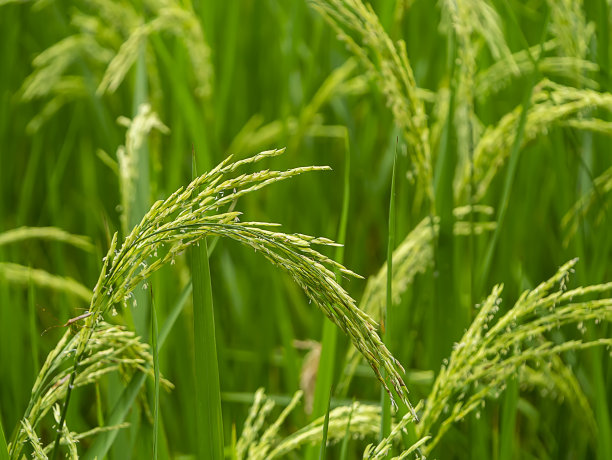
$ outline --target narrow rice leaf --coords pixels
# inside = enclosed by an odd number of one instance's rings
[[[32,355],[32,361],[35,374],[40,368],[38,353],[39,341],[40,333],[37,329],[36,324],[35,297],[35,292],[34,285],[31,281],[28,285],[29,328],[30,336],[30,344]]]
[[[517,407],[519,396],[519,392],[518,383],[516,378],[510,377],[506,383],[506,390],[504,396],[502,405],[499,450],[499,460],[509,460],[518,456],[520,457],[517,445],[515,442],[515,426]]]
[[[332,393],[332,389],[330,388],[329,396],[328,401],[327,408],[324,421],[322,437],[320,448],[319,456],[319,460],[326,460],[326,454],[327,440],[329,423],[330,411],[330,406]]]
[[[153,360],[154,374],[154,401],[153,424],[153,459],[157,460],[158,450],[159,415],[159,386],[160,380],[159,361],[158,338],[158,331],[157,314],[155,308],[155,303],[153,295],[152,288],[150,288],[151,298],[151,343]]]
[[[591,370],[593,381],[593,400],[596,401],[595,406],[595,412],[599,434],[597,437],[597,442],[599,458],[609,458],[612,454],[612,440],[610,436],[605,433],[612,433],[612,425],[610,421],[609,410],[609,387],[606,389],[606,380],[604,374],[604,370],[602,367],[602,350],[590,350]]]
[[[395,237],[396,215],[395,205],[396,197],[396,186],[395,188],[396,174],[397,146],[396,147],[393,162],[390,193],[388,226],[387,251],[386,304],[381,321],[382,335],[383,342],[390,348],[392,337],[391,331],[393,322],[392,301],[393,297],[392,292],[393,266],[393,251],[395,247]],[[388,394],[383,390],[381,390],[381,427],[379,441],[389,436],[391,429],[391,402]]]
[[[355,401],[353,399],[353,404],[351,404],[351,409],[349,413],[345,434],[342,442],[340,454],[340,460],[347,460],[348,456],[348,443],[350,439],[350,431],[351,423],[355,405]]]
[[[146,379],[146,374],[141,372],[133,376],[130,382],[121,394],[118,400],[112,410],[110,415],[107,420],[107,426],[113,426],[118,425],[124,421]],[[92,460],[104,458],[113,444],[118,433],[118,429],[100,433],[91,447],[83,456],[83,460]]]
[[[7,445],[3,429],[1,417],[0,418],[0,460],[9,460],[8,448]]]
[[[223,459],[223,432],[220,387],[215,332],[213,298],[206,238],[203,239],[191,249],[191,265],[193,289],[194,353],[195,379],[196,421],[198,443],[197,450],[200,458]],[[193,160],[193,178],[197,177],[194,155]]]
[[[188,299],[192,292],[192,284],[190,281],[184,288],[178,300],[173,307],[167,317],[165,322],[162,327],[160,331],[158,341],[160,350],[171,330],[183,309]]]

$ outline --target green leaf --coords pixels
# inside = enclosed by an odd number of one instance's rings
[[[159,386],[160,378],[159,361],[158,338],[158,332],[157,313],[155,307],[155,302],[153,297],[152,288],[151,289],[151,342],[154,371],[154,390],[153,435],[153,459],[157,460],[158,448],[159,418]]]
[[[0,460],[7,460],[9,459],[8,452],[8,448],[5,437],[2,424],[1,417],[0,418]]]
[[[216,343],[211,279],[206,238],[204,238],[197,244],[190,249],[193,290],[194,349],[196,417],[197,437],[198,441],[197,450],[200,458],[223,459],[223,430],[221,406],[221,398]],[[193,162],[193,172],[195,178],[195,156]]]

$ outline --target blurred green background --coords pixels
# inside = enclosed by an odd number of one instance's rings
[[[571,286],[600,283],[611,280],[610,169],[612,162],[610,139],[610,1],[451,2],[405,1],[372,2],[374,10],[390,39],[403,40],[431,134],[432,169],[436,182],[433,202],[419,183],[413,144],[376,72],[356,57],[310,2],[267,0],[177,2],[101,1],[0,2],[0,188],[0,233],[20,226],[55,227],[90,238],[94,249],[86,251],[56,242],[31,241],[0,245],[0,261],[44,270],[93,288],[113,232],[125,235],[152,204],[190,181],[192,147],[202,173],[232,153],[239,159],[269,148],[287,147],[286,153],[261,165],[270,169],[329,164],[333,171],[312,173],[269,187],[240,200],[237,206],[247,220],[282,222],[282,230],[336,238],[341,216],[346,158],[350,157],[350,200],[343,265],[367,278],[342,283],[359,304],[368,278],[377,273],[386,261],[389,199],[394,154],[396,158],[396,244],[424,218],[470,204],[491,205],[499,230],[469,237],[446,232],[436,244],[436,260],[410,281],[394,314],[391,350],[407,370],[406,380],[414,402],[427,396],[436,372],[474,316],[474,308],[497,283],[505,283],[503,309],[511,307],[522,291],[536,286],[570,258],[580,257]],[[226,445],[241,430],[255,389],[263,387],[283,405],[298,388],[307,353],[322,340],[324,317],[289,279],[255,253],[221,239],[210,258]],[[608,349],[594,349],[562,355],[579,381],[600,429],[597,434],[586,430],[582,417],[560,398],[528,385],[515,390],[513,446],[509,453],[500,453],[500,429],[505,397],[488,402],[480,418],[472,416],[454,426],[434,452],[435,458],[611,458],[612,371]],[[73,294],[10,279],[0,276],[0,418],[7,440],[23,415],[39,366],[65,330],[54,327],[82,313],[85,303]],[[577,90],[590,90],[603,96],[575,113],[542,123],[542,129],[525,139],[510,161],[503,157],[483,197],[458,194],[451,185],[488,126],[493,127],[524,101],[533,79],[536,86],[544,77]],[[161,395],[161,418],[170,458],[193,454],[196,434],[193,419],[193,336],[191,304],[187,304],[160,354],[160,370],[177,388]],[[543,62],[538,73],[527,65],[515,72],[510,61],[492,90],[482,91],[485,72],[508,56],[492,54],[487,31],[475,29],[459,39],[449,31],[448,11],[477,12],[483,2],[496,17],[509,54],[550,42],[545,55],[559,60]],[[131,191],[122,189],[117,151],[127,135],[119,117],[134,118],[146,101],[169,131],[152,130],[140,154]],[[190,279],[188,260],[182,258],[153,276],[156,307],[161,323]],[[361,364],[348,390],[334,395],[332,405],[380,399],[380,388],[369,368]],[[96,422],[95,388],[74,393],[67,419],[72,430],[83,431]],[[145,438],[126,430],[119,436],[109,458],[150,458]],[[112,407],[118,376],[98,385],[104,409]],[[349,341],[340,333],[333,381],[338,382]],[[138,314],[146,315],[146,297],[140,313],[122,312],[113,320],[139,329]],[[285,429],[292,432],[311,418],[300,406],[289,419]],[[608,324],[587,324],[587,337],[610,337]],[[557,331],[559,342],[583,336],[575,327]],[[350,441],[351,458],[358,458],[369,439]],[[445,122],[450,99],[458,120]],[[579,123],[592,118],[602,122],[596,130]],[[511,129],[506,148],[509,153],[517,130]],[[336,446],[327,453],[336,459]]]

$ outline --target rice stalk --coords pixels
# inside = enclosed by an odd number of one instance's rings
[[[333,388],[330,388],[327,409],[325,413],[324,421],[321,440],[320,445],[319,456],[319,460],[326,460],[327,442],[329,427],[330,409],[331,399]]]
[[[433,339],[433,334],[429,334],[430,338],[426,344],[430,363],[438,363],[446,354],[452,343],[451,337],[455,336],[462,326],[461,310],[456,307],[456,284],[453,272],[455,261],[454,218],[453,214],[454,202],[452,179],[460,162],[471,163],[473,136],[471,119],[475,116],[472,90],[475,67],[475,48],[469,36],[459,35],[455,27],[450,27],[447,36],[447,54],[446,65],[449,83],[447,111],[440,119],[443,124],[440,133],[434,175],[435,212],[438,228],[433,246],[435,270],[437,274],[433,279],[433,304],[429,310],[425,323],[428,330],[437,329],[443,330],[442,338]],[[453,24],[460,20],[450,13],[447,21]],[[434,219],[430,217],[430,231],[436,234]]]
[[[158,448],[158,439],[160,426],[159,403],[160,375],[159,355],[158,336],[159,335],[158,330],[157,313],[151,288],[151,336],[152,362],[154,370],[154,394],[153,427],[153,446],[152,450],[153,454],[153,460],[157,460]]]
[[[533,58],[533,72],[529,77],[527,84],[523,91],[521,108],[512,138],[508,164],[503,185],[502,195],[499,202],[496,218],[496,227],[488,244],[480,272],[476,282],[476,295],[480,296],[486,279],[489,273],[501,231],[504,226],[513,186],[523,143],[526,136],[528,114],[531,108],[533,94],[536,81],[539,77],[538,62]],[[475,155],[470,165],[470,199],[474,200],[474,187],[477,182],[475,178],[476,160]],[[541,47],[544,43],[548,28],[549,19],[547,15],[544,25],[540,42]],[[512,13],[511,17],[516,21],[516,19]],[[539,53],[541,58],[544,53]]]
[[[474,147],[480,135],[480,124],[475,112],[474,101],[476,93],[475,81],[478,70],[478,58],[481,51],[481,43],[483,38],[495,61],[503,60],[505,64],[505,72],[509,75],[518,74],[518,69],[502,32],[500,17],[492,6],[481,0],[463,0],[441,2],[442,16],[442,25],[449,37],[447,65],[450,90],[450,107],[446,108],[447,115],[441,119],[447,119],[448,128],[443,130],[443,133],[448,131],[446,145],[450,144],[448,153],[441,149],[437,163],[441,165],[436,167],[437,171],[456,154],[457,160],[451,164],[458,168],[470,166]],[[436,213],[442,217],[440,210],[440,198],[436,198]],[[451,144],[454,133],[456,137],[456,146]],[[449,179],[445,177],[441,182],[445,185]],[[454,176],[454,168],[448,174]],[[450,207],[454,204],[451,197]]]

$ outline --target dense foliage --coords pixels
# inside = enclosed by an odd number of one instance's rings
[[[609,1],[391,0],[370,5],[359,0],[249,1],[0,1],[0,141],[0,458],[190,458],[455,458],[612,458],[611,276],[612,108],[612,7]]]

